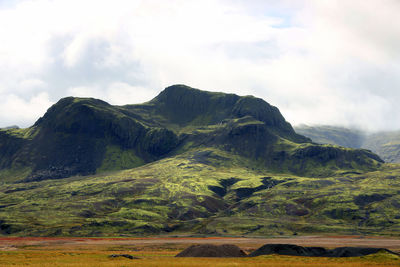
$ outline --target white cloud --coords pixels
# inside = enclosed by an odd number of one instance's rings
[[[36,91],[45,89],[47,86],[47,84],[43,81],[42,80],[33,78],[34,79],[27,79],[21,80],[18,84],[15,89],[15,91],[25,95]]]
[[[12,94],[1,96],[2,101],[0,107],[0,127],[6,127],[12,125],[16,125],[24,127],[30,126],[26,122],[31,122],[36,120],[46,112],[47,108],[53,104],[49,99],[48,93],[44,92],[40,92],[31,98],[27,101],[20,97],[16,95]]]
[[[79,97],[92,97],[95,95],[100,98],[114,105],[123,105],[128,103],[133,104],[146,102],[150,100],[156,96],[157,92],[156,90],[150,90],[146,88],[138,86],[133,86],[126,83],[120,82],[114,82],[103,87],[99,87],[95,85],[84,86],[69,88],[67,92],[71,95]]]
[[[69,88],[68,90],[68,94],[72,96],[79,97],[91,97],[101,92],[102,91],[95,87],[81,86],[78,87]]]
[[[156,96],[157,91],[147,89],[143,87],[137,86],[132,86],[128,84],[120,82],[115,82],[117,83],[110,84],[106,90],[107,94],[106,98],[109,102],[113,104],[120,105],[128,103],[141,103],[146,102],[150,100]]]
[[[22,103],[30,103],[41,92],[48,93],[47,105],[66,95],[98,97],[115,104],[137,103],[151,99],[164,87],[178,82],[203,89],[256,95],[279,107],[287,120],[293,123],[356,124],[371,129],[400,128],[400,108],[396,103],[400,101],[400,78],[398,74],[400,70],[400,23],[395,19],[400,11],[400,3],[396,0],[375,1],[371,0],[337,1],[301,0],[295,1],[193,0],[100,1],[56,0],[31,0],[0,6],[0,83],[0,106],[15,98]],[[16,114],[9,118],[3,114],[0,125],[12,118],[25,124],[33,123],[34,118]]]

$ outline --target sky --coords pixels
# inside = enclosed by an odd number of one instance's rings
[[[150,100],[166,87],[177,83],[205,90],[257,96],[278,107],[284,116],[292,125],[305,124],[325,124],[359,128],[371,131],[400,130],[400,7],[399,0],[280,0],[143,0],[0,0],[0,127],[15,125],[26,127],[31,125],[62,97],[71,96],[99,98],[116,105],[140,103]]]

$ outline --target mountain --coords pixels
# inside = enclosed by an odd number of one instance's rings
[[[73,175],[88,175],[105,171],[132,168],[195,148],[206,146],[218,147],[226,151],[231,151],[253,159],[266,167],[279,171],[288,171],[295,174],[310,174],[315,176],[328,175],[338,170],[347,169],[372,169],[379,165],[380,160],[376,155],[364,150],[346,150],[338,147],[314,145],[306,137],[296,134],[292,127],[283,117],[277,108],[258,98],[247,96],[242,97],[232,94],[215,93],[198,90],[182,85],[175,85],[167,88],[150,102],[138,105],[114,106],[98,99],[68,97],[61,100],[50,108],[33,126],[27,129],[12,129],[0,131],[1,156],[0,169],[7,174],[12,170],[16,172],[16,177],[34,181],[69,177]]]
[[[370,150],[380,156],[385,162],[392,163],[400,163],[400,131],[393,131],[379,132],[371,134],[360,130],[334,126],[324,125],[311,126],[301,125],[294,128],[297,133],[298,133],[308,137],[317,143],[324,144],[332,144],[352,148],[362,148]]]
[[[277,108],[258,98],[203,91],[182,85],[175,85],[167,88],[151,101],[136,105],[114,106],[97,99],[67,97],[55,104],[31,128],[0,130],[0,235],[37,235],[108,236],[178,233],[182,234],[251,235],[313,233],[317,232],[364,233],[390,233],[399,231],[400,219],[397,214],[400,201],[398,196],[400,167],[385,165],[378,156],[367,150],[312,143],[310,139],[296,133]]]

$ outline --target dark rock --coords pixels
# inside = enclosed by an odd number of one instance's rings
[[[242,179],[234,178],[233,176],[232,178],[224,179],[220,181],[220,186],[208,186],[208,188],[216,194],[221,197],[223,197],[226,195],[229,188],[236,183]]]
[[[248,255],[251,257],[263,255],[277,254],[282,255],[305,256],[321,256],[326,254],[327,250],[321,247],[304,247],[296,245],[290,244],[267,244],[254,251],[250,254]]]
[[[0,234],[3,235],[7,235],[16,233],[22,230],[21,227],[5,221],[0,219]]]
[[[360,206],[364,206],[370,204],[370,203],[380,201],[392,196],[389,194],[372,194],[370,195],[359,195],[354,198],[354,203]]]
[[[357,247],[339,247],[332,250],[328,251],[328,257],[355,257],[368,255],[384,251],[394,254],[397,254],[385,248],[377,248]]]
[[[113,254],[108,257],[113,258],[124,257],[130,259],[140,259],[140,258],[127,254]]]
[[[356,247],[341,247],[329,250],[321,247],[304,247],[296,245],[290,244],[266,244],[247,256],[252,257],[263,255],[277,254],[280,255],[303,256],[316,257],[355,257],[364,256],[384,251],[395,255],[399,255],[399,254],[384,248],[378,248]]]
[[[225,196],[227,192],[226,188],[225,188],[218,186],[208,186],[208,190],[209,189],[219,196],[219,197],[223,197]]]
[[[242,257],[246,256],[246,253],[238,247],[234,245],[226,244],[222,245],[204,244],[202,245],[193,245],[179,253],[174,257]]]
[[[252,188],[239,188],[234,191],[236,191],[236,195],[238,199],[246,198],[250,196],[254,193],[262,190],[271,188],[280,183],[284,182],[285,181],[275,180],[270,177],[265,177],[261,179],[262,185]]]

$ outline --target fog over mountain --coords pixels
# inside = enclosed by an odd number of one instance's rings
[[[369,132],[354,128],[349,128],[326,125],[316,125],[310,126],[302,124],[295,127],[295,131],[300,134],[312,139],[313,142],[321,144],[330,144],[352,148],[361,148],[368,149],[380,156],[385,162],[392,163],[400,163],[400,131],[389,131]]]
[[[302,1],[189,0],[145,0],[86,1],[70,0],[7,0],[0,3],[0,127],[15,125],[26,127],[32,125],[48,108],[62,97],[69,96],[93,97],[103,99],[113,104],[141,103],[149,100],[167,86],[179,83],[189,84],[195,87],[260,97],[279,108],[287,120],[293,124],[315,124],[355,126],[371,131],[400,129],[400,89],[400,49],[400,22],[396,19],[400,11],[400,2],[396,0],[368,1]]]

